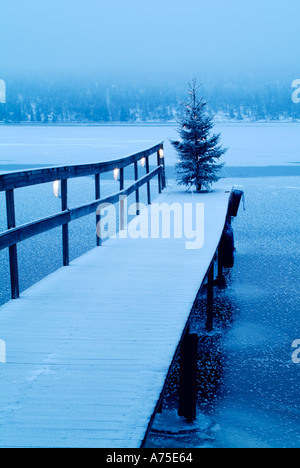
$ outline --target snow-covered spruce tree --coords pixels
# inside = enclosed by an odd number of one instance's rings
[[[203,188],[209,189],[213,183],[218,181],[221,178],[217,175],[224,164],[218,163],[219,159],[227,150],[220,145],[220,134],[210,134],[213,127],[212,117],[206,113],[206,107],[207,104],[202,97],[198,98],[198,91],[201,86],[196,86],[196,80],[193,80],[192,84],[189,84],[189,97],[188,101],[182,103],[183,111],[178,123],[179,123],[178,132],[180,137],[180,141],[170,141],[180,157],[176,165],[177,174],[178,174],[177,180],[180,185],[195,186],[198,192]]]

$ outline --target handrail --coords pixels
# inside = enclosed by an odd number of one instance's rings
[[[151,148],[129,156],[110,161],[95,163],[91,163],[76,165],[62,166],[58,166],[36,169],[25,171],[22,170],[0,175],[0,192],[8,190],[46,183],[68,179],[81,177],[110,172],[116,169],[122,169],[144,158],[147,158],[153,154],[159,152],[163,147],[163,143],[161,143]]]
[[[124,219],[124,198],[135,192],[137,205],[136,214],[139,215],[139,189],[147,183],[147,195],[148,203],[151,203],[150,182],[154,177],[158,176],[158,188],[159,194],[165,187],[165,167],[163,149],[163,142],[154,147],[127,157],[105,162],[72,166],[61,166],[9,173],[0,175],[0,191],[6,191],[7,230],[0,233],[0,251],[9,247],[10,274],[11,284],[11,297],[16,300],[19,296],[19,282],[18,265],[17,244],[23,241],[58,227],[62,227],[63,261],[64,266],[69,266],[69,241],[68,226],[70,222],[96,212],[96,225],[100,220],[100,214],[96,211],[100,204],[120,202],[121,229],[123,228],[122,219]],[[14,194],[14,189],[61,180],[61,212],[52,215],[20,226],[16,226]],[[68,202],[67,179],[82,177],[95,175],[95,199],[88,203],[69,209]],[[100,198],[100,174],[115,170],[119,170],[119,178],[120,190],[114,194]],[[135,182],[124,189],[124,168],[129,166],[134,163]],[[139,179],[138,172],[138,161],[145,159],[146,174]],[[153,153],[157,153],[157,167],[150,172],[149,158]],[[97,246],[101,245],[101,238],[97,235]]]
[[[0,233],[0,250],[7,248],[33,237],[76,220],[96,212],[99,205],[107,203],[112,204],[117,203],[122,196],[128,196],[145,184],[162,171],[162,166],[158,166],[148,174],[137,181],[125,189],[95,201],[66,210],[32,222],[30,222]]]

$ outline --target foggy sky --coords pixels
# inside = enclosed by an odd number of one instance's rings
[[[274,74],[287,70],[300,76],[299,63],[299,32],[300,4],[299,0],[196,0],[8,0],[0,0],[0,76],[12,70],[16,73],[41,71],[48,73],[78,71],[120,75],[150,73],[155,76],[180,73],[191,77],[203,72],[219,74],[221,79],[223,74],[244,72],[255,73],[266,72]]]

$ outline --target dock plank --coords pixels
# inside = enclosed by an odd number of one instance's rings
[[[0,365],[1,378],[0,397],[0,447],[137,447],[141,445],[162,390],[167,374],[197,293],[218,245],[225,222],[230,191],[221,188],[210,193],[193,194],[177,189],[167,190],[154,201],[162,203],[205,203],[205,240],[203,248],[189,251],[185,247],[186,239],[112,239],[49,276],[21,294],[20,299],[5,304],[0,310],[0,338],[6,342],[7,362]],[[150,207],[146,210],[150,217]]]

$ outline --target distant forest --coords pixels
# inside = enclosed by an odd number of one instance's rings
[[[180,109],[179,101],[184,99],[187,91],[187,84],[179,83],[131,81],[111,80],[84,78],[60,78],[46,79],[12,78],[6,77],[7,103],[0,105],[0,122],[9,123],[36,123],[51,124],[74,123],[108,123],[113,122],[136,123],[150,122],[165,123],[174,121]],[[220,82],[205,80],[203,86],[203,96],[208,103],[208,109],[214,116],[216,121],[300,121],[300,105],[293,104],[292,97],[291,79],[274,82],[235,79],[220,79]]]

